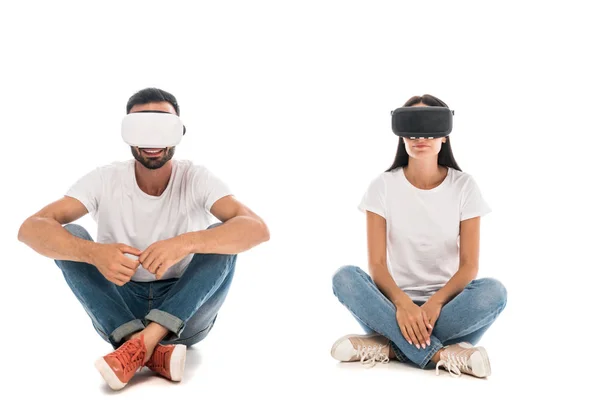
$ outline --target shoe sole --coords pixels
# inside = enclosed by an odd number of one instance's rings
[[[353,360],[341,360],[337,358],[334,356],[334,352],[337,347],[341,343],[351,337],[359,336],[363,338],[368,338],[377,336],[381,336],[380,335],[376,333],[374,334],[364,335],[350,334],[343,337],[337,340],[333,345],[330,352],[331,356],[335,359],[342,362],[350,362]],[[357,361],[359,360],[354,360]]]
[[[175,347],[171,355],[170,362],[170,368],[171,380],[178,382],[182,380],[185,366],[187,348],[184,344],[179,344],[174,346]]]
[[[126,384],[119,380],[119,379],[116,375],[112,369],[106,362],[103,357],[95,361],[95,366],[111,389],[115,390],[119,390],[123,388]]]

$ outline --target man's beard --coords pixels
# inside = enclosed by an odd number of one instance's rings
[[[173,157],[175,151],[175,147],[169,147],[164,150],[161,157],[147,158],[142,152],[139,148],[131,146],[131,152],[135,159],[139,162],[145,167],[152,170],[161,168],[165,164]]]

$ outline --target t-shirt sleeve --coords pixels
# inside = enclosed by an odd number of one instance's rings
[[[94,214],[97,212],[102,191],[102,180],[100,168],[96,168],[79,179],[67,191],[65,195],[79,200],[86,208],[90,214]]]
[[[475,180],[470,176],[463,189],[461,201],[460,214],[460,221],[466,220],[472,218],[483,216],[491,212],[491,209],[483,197],[479,188]]]
[[[224,197],[232,194],[230,187],[214,174],[205,168],[196,167],[193,183],[193,189],[194,201],[197,207],[205,210],[209,213],[215,202]]]
[[[371,182],[367,190],[363,196],[361,201],[358,206],[359,210],[364,212],[369,211],[377,214],[386,219],[385,209],[386,211],[385,202],[385,190],[386,192],[385,182],[382,175]]]

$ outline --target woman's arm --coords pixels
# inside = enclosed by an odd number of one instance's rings
[[[396,305],[401,305],[412,301],[397,285],[389,272],[387,265],[386,223],[385,219],[379,215],[373,212],[367,211],[367,235],[368,251],[369,271],[372,278],[376,285],[386,297]]]
[[[428,300],[429,303],[436,304],[442,306],[448,302],[462,291],[470,282],[476,278],[478,272],[480,239],[480,217],[476,217],[460,222],[460,254],[459,269],[447,283]]]
[[[430,344],[430,333],[433,327],[429,325],[426,313],[418,306],[414,303],[410,297],[399,288],[393,279],[387,267],[387,255],[386,220],[377,214],[367,211],[367,234],[369,261],[369,270],[372,278],[378,288],[396,307],[396,318],[400,329],[403,335],[410,345],[414,345],[418,348],[425,347]]]

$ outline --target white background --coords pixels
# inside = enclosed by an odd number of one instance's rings
[[[597,178],[599,133],[598,24],[590,2],[428,2],[416,1],[188,2],[123,1],[117,5],[106,2],[3,2],[0,17],[2,47],[0,109],[2,209],[1,372],[0,397],[49,396],[97,398],[110,393],[92,363],[111,349],[97,334],[54,263],[16,241],[20,222],[46,204],[61,197],[73,182],[93,167],[132,157],[118,130],[128,97],[141,88],[155,86],[175,94],[181,105],[181,116],[189,130],[174,156],[206,165],[233,188],[238,198],[262,216],[270,226],[272,240],[238,257],[237,276],[213,332],[189,353],[184,383],[175,385],[144,371],[120,395],[196,399],[219,398],[398,398],[504,398],[509,395],[581,393],[591,385],[591,363],[598,355],[596,333],[598,262],[598,211]],[[482,220],[480,275],[497,277],[508,287],[508,306],[482,340],[491,358],[493,375],[484,381],[468,377],[457,379],[397,364],[366,370],[359,365],[340,365],[329,356],[330,346],[339,336],[361,330],[332,294],[330,278],[337,268],[348,263],[366,268],[365,218],[356,207],[369,182],[392,163],[398,139],[390,131],[390,112],[412,96],[426,93],[440,97],[456,111],[452,141],[457,163],[476,179],[493,211]],[[95,235],[95,223],[87,216],[79,221]]]

